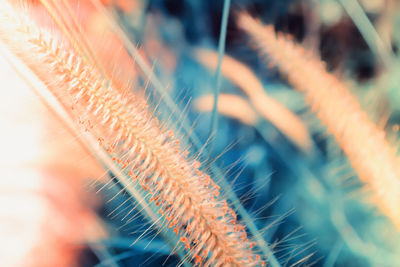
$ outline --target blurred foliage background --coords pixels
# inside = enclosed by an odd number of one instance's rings
[[[236,14],[244,10],[268,24],[274,25],[277,31],[288,33],[299,43],[325,61],[327,68],[351,88],[353,93],[377,124],[386,129],[389,138],[396,146],[399,117],[398,66],[398,49],[400,38],[396,30],[399,24],[400,4],[393,0],[334,0],[308,1],[282,0],[278,1],[238,0],[231,3],[226,36],[226,54],[246,64],[260,80],[267,94],[294,112],[308,126],[314,143],[312,151],[307,153],[298,149],[271,123],[262,119],[253,125],[247,125],[233,118],[220,115],[212,153],[202,154],[204,162],[210,161],[222,169],[267,242],[271,244],[282,266],[298,265],[333,266],[396,266],[400,261],[400,236],[389,220],[382,216],[370,200],[368,189],[359,181],[340,149],[306,105],[301,93],[294,91],[276,69],[267,67],[258,51],[252,48],[247,37],[236,27]],[[193,130],[200,138],[202,145],[210,138],[211,113],[198,111],[193,103],[197,98],[212,93],[216,85],[214,72],[204,67],[195,57],[196,49],[203,48],[217,50],[221,25],[223,1],[170,0],[132,1],[132,6],[127,7],[117,1],[109,6],[131,38],[142,47],[150,62],[154,62],[154,71],[163,84],[167,85],[173,98],[193,126]],[[124,203],[124,197],[120,195],[109,202],[105,202],[100,212],[106,223],[113,226],[111,237],[103,243],[118,266],[158,266],[168,257],[167,266],[176,264],[169,251],[157,237],[151,241],[151,233],[132,246],[131,245],[147,226],[143,220],[133,220],[121,226],[121,220],[126,222],[127,203],[120,207],[120,203]],[[245,99],[246,95],[233,83],[223,77],[220,92],[239,95]],[[111,190],[101,191],[110,199],[117,191]]]

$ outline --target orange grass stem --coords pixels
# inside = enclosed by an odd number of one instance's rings
[[[274,99],[267,95],[260,80],[255,75],[246,65],[229,56],[225,55],[222,62],[221,70],[223,75],[242,89],[248,96],[250,101],[261,116],[268,121],[269,121],[278,129],[290,140],[296,145],[304,151],[309,151],[312,146],[311,137],[305,124],[291,111]],[[195,54],[198,61],[209,68],[216,69],[218,60],[218,54],[212,51],[198,49]]]
[[[245,124],[254,126],[257,122],[258,116],[256,113],[246,100],[241,97],[237,95],[229,94],[220,94],[218,98],[218,111],[222,114],[228,117],[234,118],[240,121]],[[203,112],[211,112],[213,108],[214,100],[214,96],[210,94],[196,99],[194,104],[196,109]]]

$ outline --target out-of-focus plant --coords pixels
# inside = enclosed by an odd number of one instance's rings
[[[335,138],[349,158],[353,167],[357,172],[361,180],[371,187],[374,195],[374,200],[381,209],[394,223],[398,228],[400,221],[400,210],[398,206],[400,199],[400,162],[394,150],[385,139],[385,132],[376,126],[361,109],[358,102],[340,82],[333,76],[327,73],[323,64],[301,48],[292,43],[285,37],[277,36],[272,27],[267,27],[245,14],[241,14],[239,18],[240,27],[244,28],[260,49],[272,59],[288,77],[293,86],[306,94],[306,100],[310,102],[311,108],[317,112],[318,116]]]

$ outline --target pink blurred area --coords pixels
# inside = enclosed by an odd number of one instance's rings
[[[2,81],[0,89],[0,145],[1,149],[0,158],[0,252],[1,266],[76,266],[78,254],[83,247],[86,241],[103,234],[96,226],[98,222],[91,208],[96,207],[97,199],[85,192],[83,184],[87,183],[87,178],[97,178],[102,176],[104,172],[98,164],[79,144],[76,140],[50,112],[41,101],[16,73],[0,53],[0,80]]]

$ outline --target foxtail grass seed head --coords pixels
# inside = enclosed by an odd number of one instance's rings
[[[82,132],[86,132],[97,138],[99,146],[103,147],[124,172],[147,193],[147,201],[155,203],[166,228],[175,233],[188,254],[188,260],[199,266],[247,266],[264,265],[263,260],[252,251],[253,246],[247,237],[245,228],[237,221],[236,214],[220,195],[220,189],[211,177],[199,169],[202,164],[188,157],[172,130],[164,129],[148,109],[148,105],[144,99],[124,90],[124,95],[94,67],[88,64],[54,36],[40,29],[26,16],[17,13],[4,0],[0,4],[0,40],[42,80],[79,125]]]

